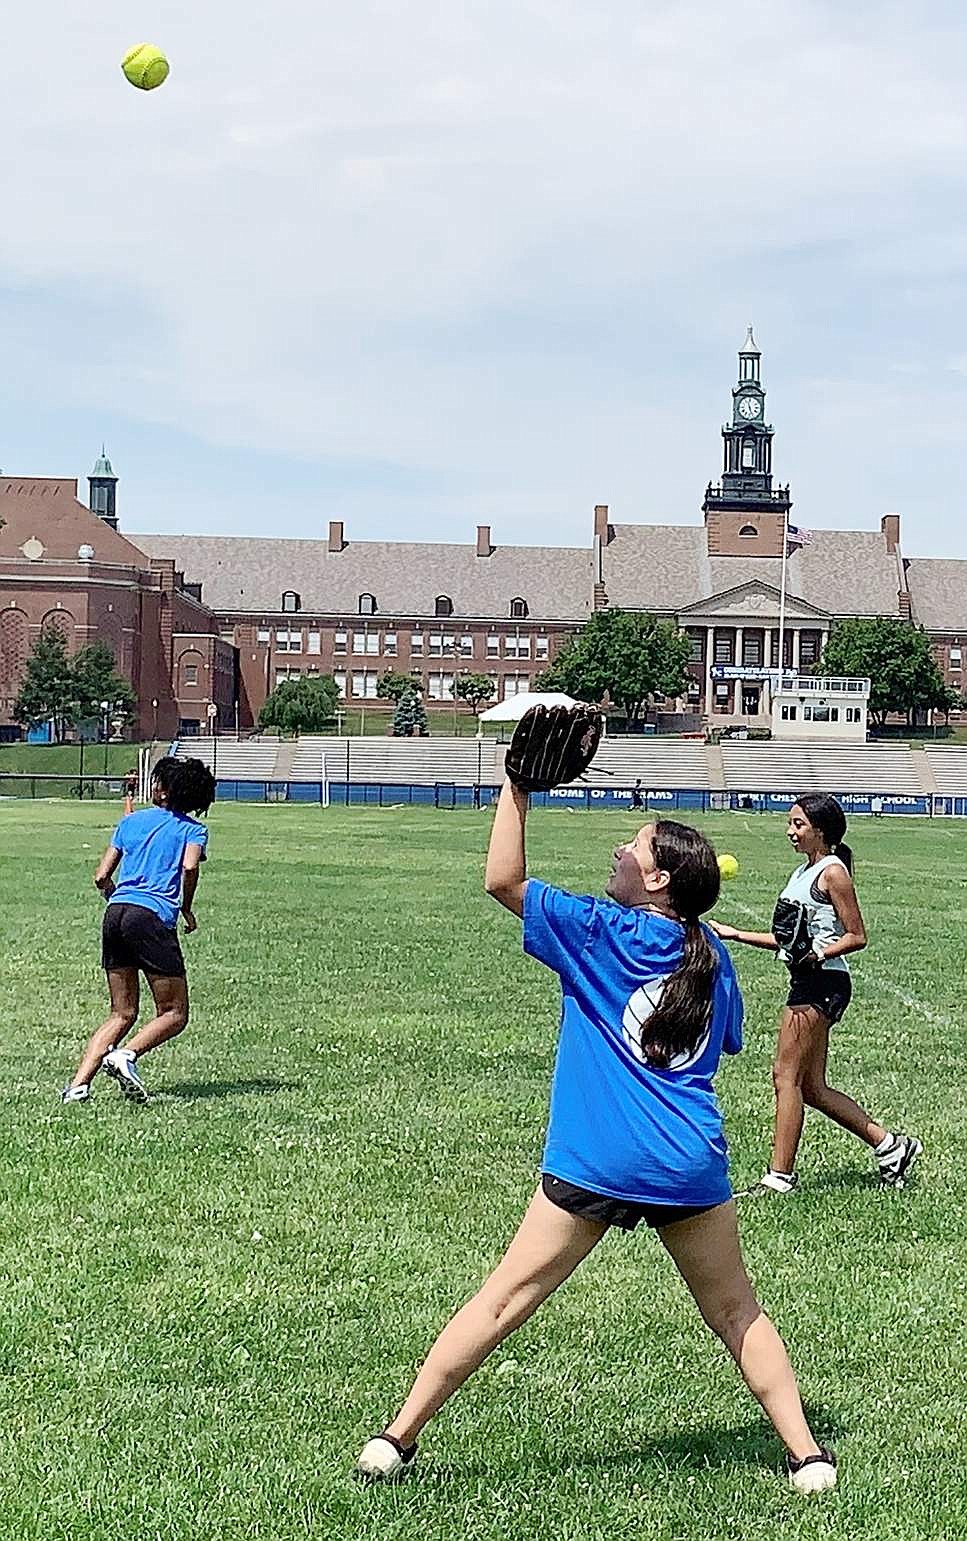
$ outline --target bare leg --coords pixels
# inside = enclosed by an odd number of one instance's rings
[[[436,1340],[401,1411],[386,1430],[404,1445],[412,1444],[424,1426],[502,1340],[523,1324],[591,1251],[607,1228],[568,1213],[551,1203],[538,1188],[505,1255],[478,1293],[454,1316]]]
[[[128,1046],[138,1056],[150,1051],[180,1033],[187,1024],[189,1013],[187,982],[186,977],[149,975],[148,981],[154,999],[156,1015],[139,1030]]]
[[[722,1339],[738,1366],[752,1394],[756,1397],[790,1454],[798,1460],[820,1451],[805,1418],[798,1387],[784,1344],[757,1301],[741,1258],[733,1201],[700,1215],[662,1228],[658,1234],[692,1294],[707,1325]]]
[[[872,1147],[878,1146],[888,1135],[888,1131],[873,1120],[855,1100],[828,1086],[826,1079],[829,1031],[829,1023],[825,1017],[817,1013],[817,1021],[804,1067],[802,1090],[805,1102],[816,1109]]]
[[[111,1003],[111,1014],[89,1041],[71,1086],[88,1085],[99,1068],[106,1053],[120,1043],[136,1022],[139,1008],[139,976],[137,968],[126,968],[106,971]]]

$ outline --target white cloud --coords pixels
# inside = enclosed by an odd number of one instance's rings
[[[388,462],[467,482],[458,512],[531,519],[531,536],[585,538],[590,504],[610,497],[627,517],[682,517],[717,467],[716,426],[726,407],[732,353],[750,316],[760,323],[771,379],[785,381],[785,413],[818,372],[818,339],[857,392],[881,370],[876,294],[888,316],[897,287],[922,318],[938,283],[959,283],[967,123],[962,94],[967,24],[942,5],[915,27],[908,8],[801,0],[576,3],[572,0],[415,0],[407,7],[371,0],[335,11],[301,0],[241,12],[221,0],[159,7],[105,0],[94,12],[52,0],[8,18],[0,118],[5,143],[22,149],[7,170],[0,270],[10,284],[90,291],[125,330],[102,354],[59,345],[55,328],[22,342],[17,364],[27,390],[117,410],[225,445],[270,446],[292,454]],[[117,66],[124,49],[144,36],[166,47],[173,65],[168,84],[148,96],[127,87]],[[967,340],[931,315],[909,361],[891,339],[889,360],[935,368],[929,401]],[[855,420],[824,417],[824,453],[849,477]],[[776,446],[782,477],[808,474],[786,461]],[[373,520],[384,518],[389,500],[372,497]],[[428,496],[427,518],[441,517],[440,499]],[[868,412],[865,431],[887,433]]]

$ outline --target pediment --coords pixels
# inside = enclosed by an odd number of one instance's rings
[[[702,620],[716,621],[733,620],[741,623],[759,621],[765,624],[778,624],[781,597],[779,589],[759,579],[753,580],[705,598],[679,611],[681,624]],[[785,621],[797,622],[830,623],[830,613],[812,605],[798,596],[786,591]]]

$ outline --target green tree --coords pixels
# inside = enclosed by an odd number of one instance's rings
[[[421,688],[421,682],[413,674],[405,674],[393,671],[386,671],[377,680],[377,694],[380,698],[389,700],[396,704],[407,694],[417,695]]]
[[[402,696],[397,704],[393,721],[392,732],[394,736],[428,736],[429,728],[426,713],[421,699],[414,691]]]
[[[338,692],[335,680],[330,675],[286,680],[279,683],[266,700],[259,713],[259,726],[264,729],[272,726],[283,733],[319,732],[332,725],[336,719]]]
[[[101,702],[108,701],[110,722],[121,717],[125,725],[133,719],[136,705],[135,694],[127,680],[117,672],[113,651],[103,642],[96,642],[84,648],[76,655],[71,666],[74,685],[74,722],[103,718]]]
[[[483,703],[493,700],[496,693],[493,680],[487,674],[477,673],[457,675],[454,687],[454,693],[457,698],[466,702],[472,713],[477,714]]]
[[[612,609],[596,612],[577,635],[567,640],[554,662],[535,681],[535,690],[561,691],[585,702],[600,703],[606,696],[622,709],[630,724],[637,720],[651,695],[679,696],[685,691],[691,649],[689,640],[674,623],[643,613]]]
[[[903,714],[911,724],[917,710],[945,708],[946,696],[943,678],[935,660],[929,638],[923,629],[898,619],[881,618],[871,620],[851,619],[840,622],[832,633],[822,656],[821,669],[824,674],[867,678],[871,680],[870,715],[874,724],[881,725],[890,713]]]
[[[52,720],[56,742],[63,742],[66,728],[74,723],[77,711],[75,677],[67,652],[66,641],[59,630],[50,627],[38,637],[27,660],[24,674],[12,712],[15,721],[31,729]]]

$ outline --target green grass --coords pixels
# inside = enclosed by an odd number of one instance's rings
[[[963,1347],[965,1089],[962,996],[967,956],[967,831],[953,823],[857,822],[853,832],[873,945],[856,966],[856,1003],[835,1035],[834,1078],[884,1120],[917,1130],[927,1145],[920,1181],[901,1195],[878,1192],[862,1148],[817,1116],[806,1123],[801,1197],[742,1211],[747,1257],[764,1299],[788,1340],[818,1432],[840,1451],[843,1483],[830,1499],[804,1503],[778,1480],[779,1450],[720,1347],[705,1333],[653,1235],[611,1236],[543,1312],[498,1352],[426,1433],[419,1477],[399,1490],[359,1490],[346,1475],[361,1441],[394,1410],[433,1334],[499,1255],[534,1185],[555,1042],[556,983],[520,953],[517,924],[480,894],[487,814],[217,806],[189,958],[195,1015],[182,1039],[144,1063],[154,1101],[136,1110],[101,1083],[91,1107],[61,1109],[55,1097],[104,1006],[97,957],[99,910],[88,876],[111,822],[97,806],[0,804],[5,963],[0,979],[4,1048],[0,1156],[0,1534],[4,1541],[281,1541],[312,1536],[352,1541],[572,1541],[817,1538],[951,1538],[967,1530],[962,1438],[967,1369]],[[769,1067],[781,975],[764,954],[739,955],[749,1014],[747,1051],[720,1076],[737,1184],[760,1173],[772,1116]],[[621,815],[550,812],[532,818],[531,868],[574,887],[600,888],[611,844],[629,828]],[[720,912],[767,914],[790,859],[778,821],[728,815],[704,823],[743,866]]]

